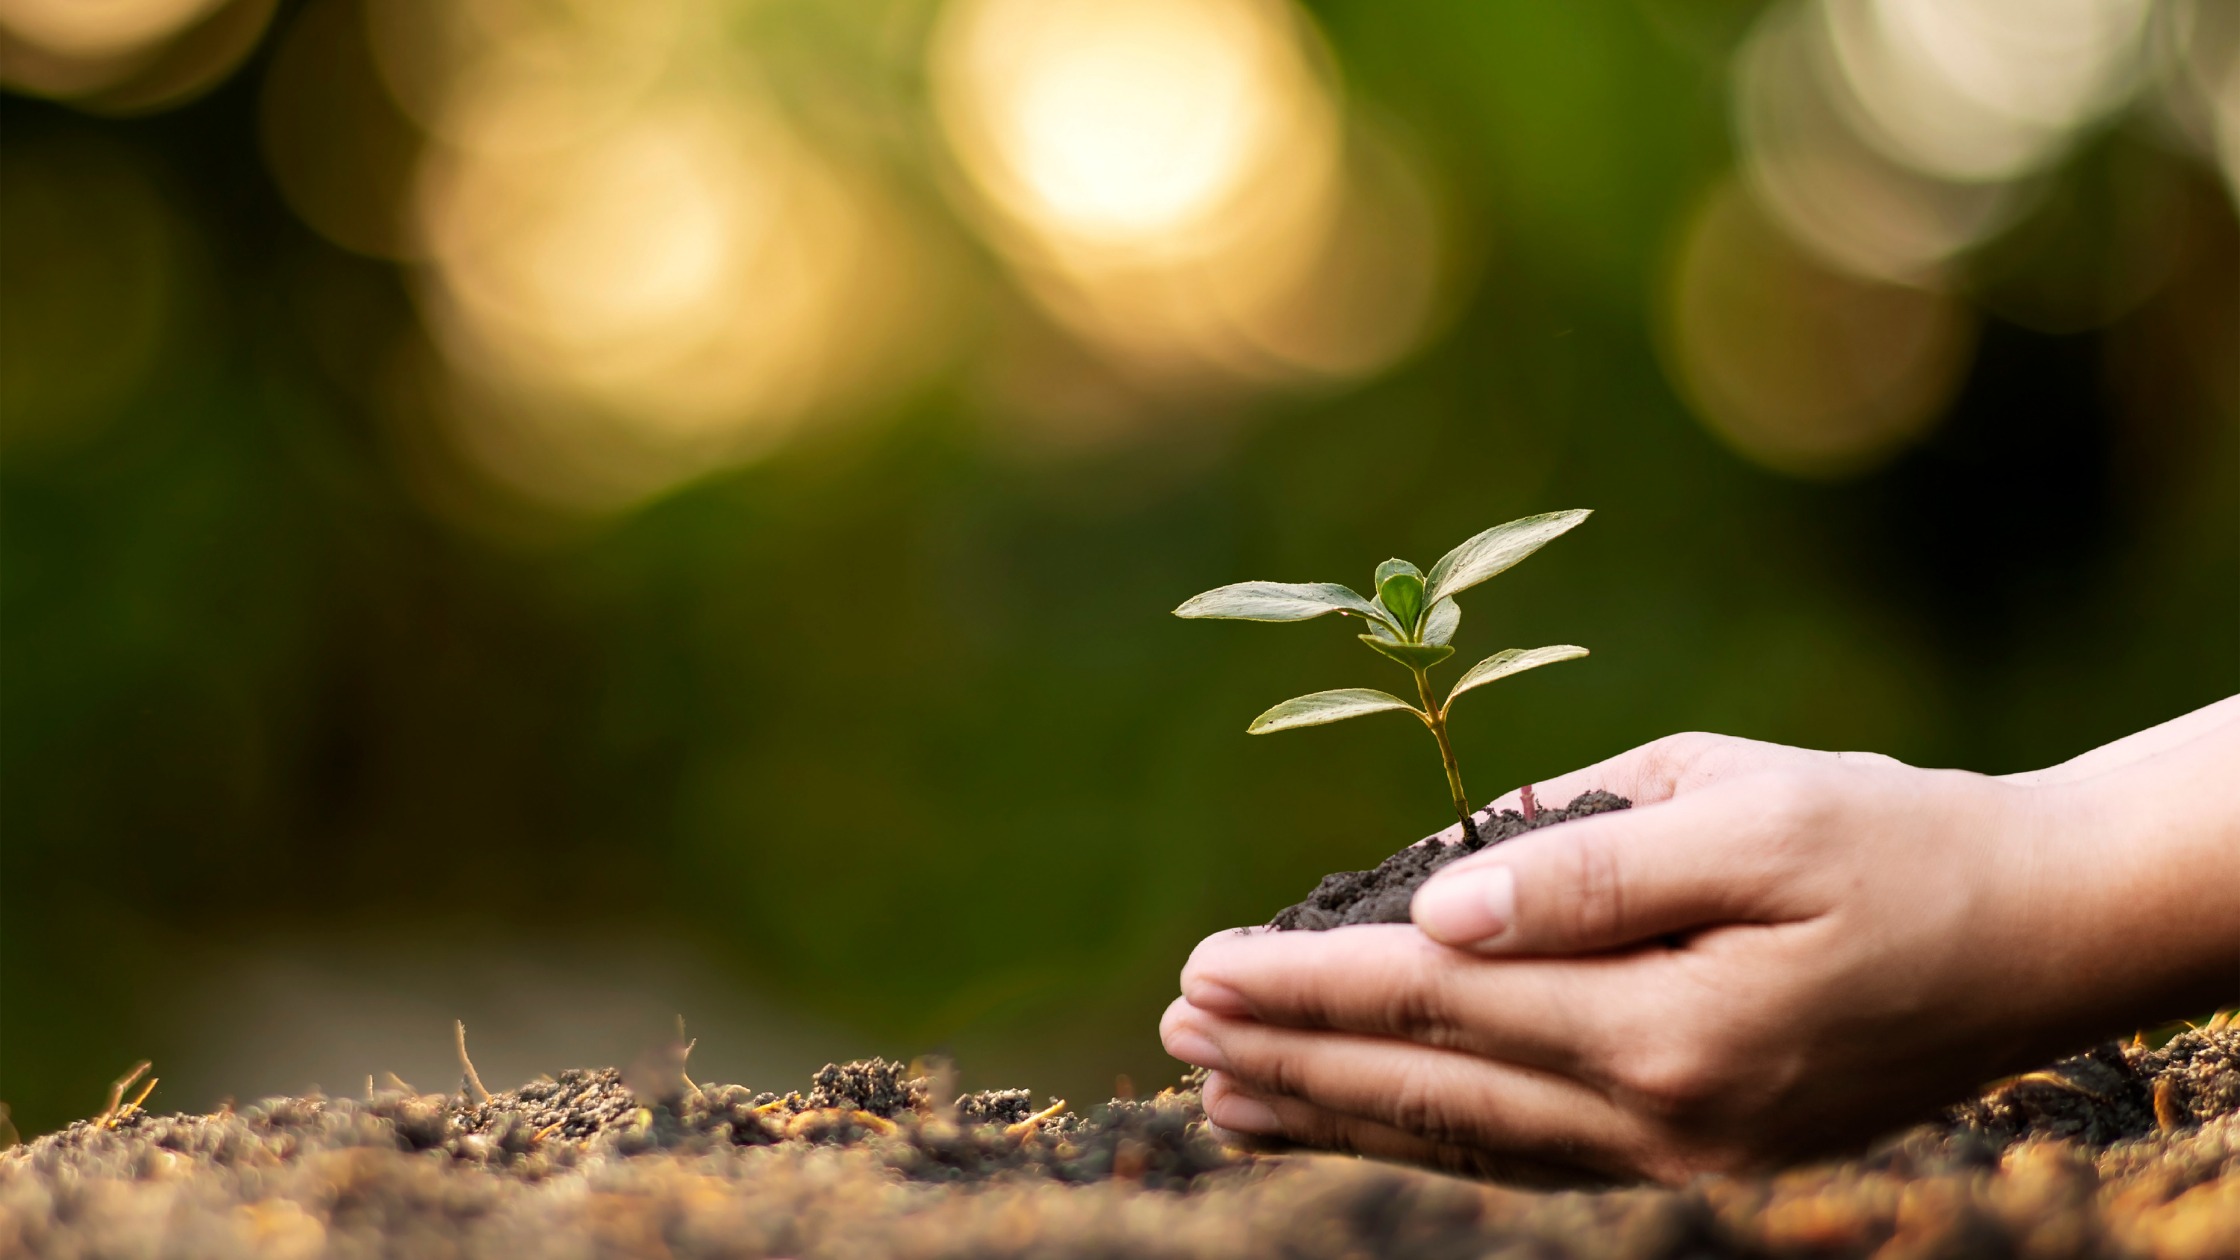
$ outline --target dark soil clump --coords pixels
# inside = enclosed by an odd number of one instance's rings
[[[2206,1035],[2188,1032],[2157,1048],[2110,1044],[1991,1086],[1979,1098],[1950,1108],[1945,1118],[1951,1131],[2003,1147],[2030,1137],[2055,1138],[2099,1145],[2200,1126],[2224,1118],[2240,1117],[2240,1034]]]
[[[1279,912],[1268,926],[1278,930],[1322,930],[1353,924],[1410,922],[1410,903],[1416,889],[1440,868],[1467,855],[1529,831],[1596,814],[1630,808],[1631,801],[1600,790],[1584,793],[1562,808],[1539,808],[1530,820],[1516,810],[1480,813],[1474,820],[1478,835],[1449,845],[1427,838],[1397,852],[1371,870],[1336,872],[1326,875],[1306,899]]]

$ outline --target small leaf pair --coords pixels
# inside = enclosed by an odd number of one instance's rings
[[[1457,697],[1486,684],[1538,666],[1587,656],[1587,649],[1570,645],[1504,650],[1477,663],[1455,683],[1442,703],[1433,701],[1427,672],[1451,656],[1461,614],[1455,595],[1503,572],[1586,519],[1589,510],[1571,510],[1521,518],[1481,532],[1440,558],[1427,575],[1406,560],[1389,559],[1375,569],[1373,596],[1366,598],[1340,583],[1241,582],[1204,592],[1174,610],[1176,616],[1281,622],[1310,619],[1332,613],[1363,618],[1369,629],[1356,637],[1373,650],[1411,671],[1421,706],[1372,688],[1348,688],[1314,693],[1283,702],[1257,717],[1247,730],[1255,734],[1329,723],[1378,712],[1405,710],[1429,727],[1439,746],[1455,810],[1466,832],[1475,837],[1475,827],[1447,729],[1447,715]]]

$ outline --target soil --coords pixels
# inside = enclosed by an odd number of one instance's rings
[[[207,1115],[158,1116],[130,1105],[0,1153],[0,1255],[50,1257],[570,1257],[968,1256],[1635,1257],[2233,1256],[2240,1233],[2240,1026],[2222,1018],[2161,1045],[2110,1045],[2002,1083],[1858,1156],[1760,1176],[1704,1177],[1685,1187],[1541,1192],[1332,1154],[1266,1154],[1225,1146],[1205,1124],[1192,1078],[1147,1100],[1114,1100],[1083,1113],[1037,1108],[1023,1089],[950,1096],[937,1079],[879,1060],[829,1066],[788,1094],[689,1081],[681,1048],[652,1068],[574,1070],[495,1095],[369,1089],[366,1098],[289,1097]]]
[[[1326,875],[1306,899],[1280,911],[1268,925],[1276,930],[1322,930],[1353,924],[1410,922],[1409,908],[1414,892],[1436,870],[1469,854],[1533,830],[1592,815],[1631,807],[1630,800],[1600,790],[1583,793],[1561,808],[1538,808],[1530,818],[1515,809],[1481,814],[1473,819],[1477,834],[1450,844],[1427,838],[1398,851],[1371,870],[1336,872]]]

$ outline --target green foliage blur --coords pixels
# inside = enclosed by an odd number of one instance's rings
[[[1355,108],[1379,111],[1426,156],[1456,227],[1451,320],[1408,359],[1342,386],[1141,392],[1133,437],[1077,451],[1026,453],[984,418],[972,371],[1028,307],[998,293],[961,313],[958,357],[868,423],[799,437],[623,511],[581,516],[468,493],[425,473],[427,434],[395,419],[389,366],[429,335],[411,295],[416,266],[355,255],[304,226],[275,191],[257,121],[269,47],[202,96],[157,113],[109,115],[15,94],[0,109],[0,1008],[0,1092],[26,1135],[96,1111],[108,1081],[136,1059],[179,1055],[225,1007],[179,1008],[206,954],[333,936],[537,949],[612,932],[679,940],[725,977],[845,1031],[825,1057],[953,1052],[969,1081],[1098,1099],[1118,1072],[1150,1087],[1173,1077],[1154,1028],[1191,944],[1219,928],[1263,921],[1332,869],[1361,867],[1451,819],[1420,732],[1375,722],[1248,740],[1246,719],[1306,684],[1373,685],[1383,673],[1335,618],[1280,633],[1170,618],[1179,599],[1227,581],[1368,573],[1385,555],[1432,555],[1491,521],[1588,504],[1595,521],[1477,595],[1457,641],[1465,656],[1542,643],[1592,644],[1591,662],[1507,680],[1453,735],[1478,798],[1689,728],[1996,772],[2039,766],[2228,694],[2240,680],[2240,464],[2231,387],[2234,221],[2217,178],[2118,126],[2092,138],[2057,180],[2145,161],[2174,181],[2189,255],[2152,296],[2105,325],[2048,332],[1986,305],[1965,380],[1924,438],[1882,466],[1839,480],[1800,480],[1755,466],[1708,433],[1667,381],[1650,309],[1680,222],[1732,160],[1724,66],[1757,6],[1495,0],[1464,6],[1326,0],[1312,8]],[[317,10],[283,5],[275,32]],[[170,1106],[213,1105],[183,1084]]]

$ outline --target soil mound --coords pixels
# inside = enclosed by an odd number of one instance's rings
[[[1145,1101],[1116,1100],[1084,1114],[1033,1107],[1024,1090],[969,1094],[944,1103],[935,1082],[880,1059],[827,1067],[803,1090],[780,1094],[675,1078],[645,1095],[614,1070],[571,1071],[487,1098],[374,1090],[366,1099],[282,1098],[219,1114],[156,1116],[131,1106],[0,1153],[0,1255],[46,1257],[369,1256],[478,1258],[858,1256],[941,1257],[1286,1255],[1296,1257],[2102,1256],[2227,1257],[2240,1233],[2240,1028],[2222,1019],[2157,1046],[2111,1045],[2005,1082],[1860,1156],[1758,1177],[1705,1177],[1686,1187],[1538,1192],[1336,1155],[1256,1153],[1227,1147],[1205,1126],[1192,1079]]]
[[[1426,838],[1393,854],[1372,870],[1336,872],[1326,875],[1306,899],[1280,911],[1268,925],[1276,930],[1321,930],[1353,924],[1410,922],[1409,905],[1415,890],[1438,869],[1469,854],[1533,830],[1592,815],[1631,807],[1630,800],[1600,790],[1584,793],[1562,808],[1541,808],[1529,819],[1515,809],[1476,816],[1477,837],[1449,844]]]

